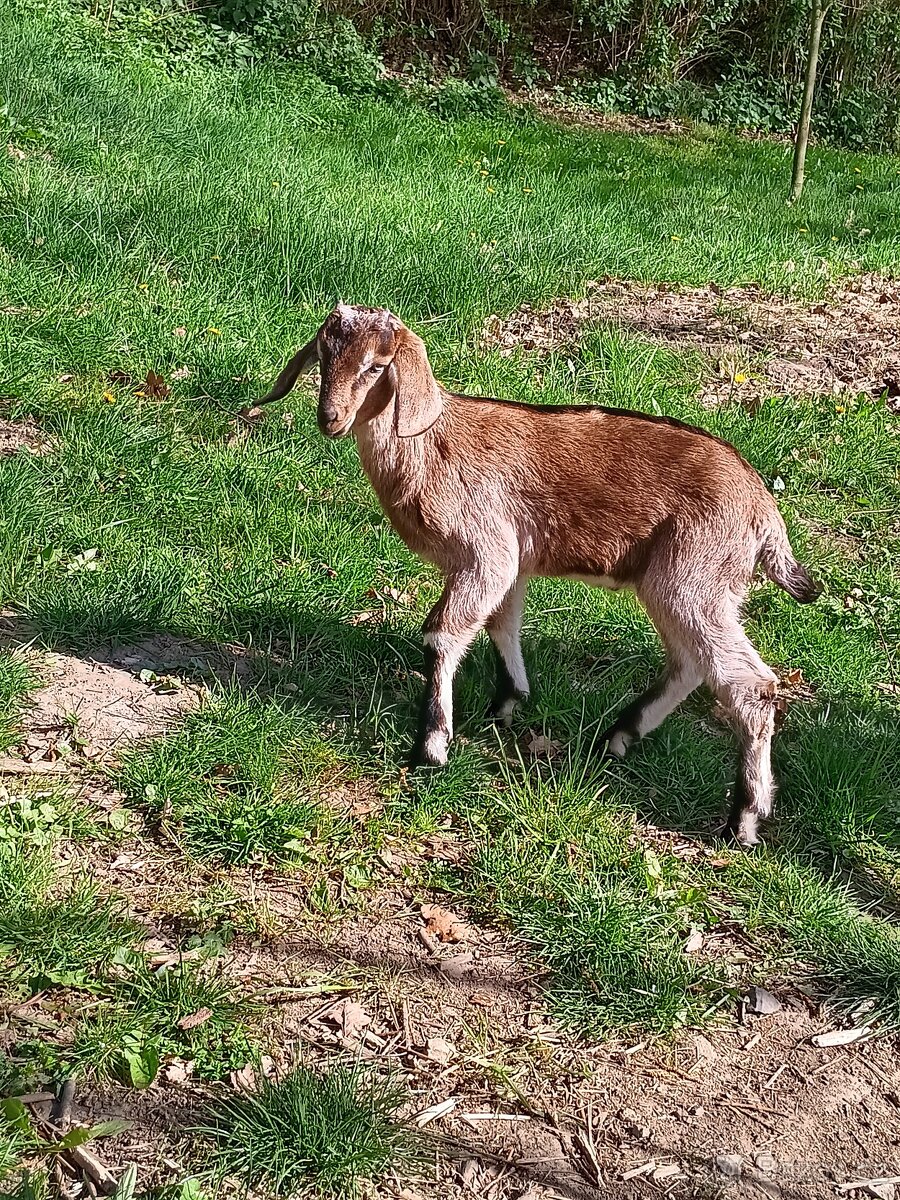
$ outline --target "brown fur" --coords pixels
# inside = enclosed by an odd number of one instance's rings
[[[761,661],[741,625],[740,608],[757,564],[797,599],[810,600],[818,590],[791,552],[782,517],[758,475],[730,444],[677,421],[601,407],[541,407],[447,393],[433,378],[423,342],[385,310],[338,307],[282,374],[268,399],[283,396],[316,352],[322,376],[318,417],[321,431],[330,436],[355,435],[364,468],[393,527],[413,551],[440,567],[448,583],[425,625],[429,672],[418,750],[425,762],[443,763],[452,733],[452,677],[478,630],[487,628],[498,654],[498,707],[504,717],[528,687],[519,642],[522,606],[529,576],[567,576],[635,590],[653,620],[667,649],[668,671],[648,692],[628,707],[606,735],[616,755],[655,726],[704,679],[734,717],[743,751],[729,829],[741,842],[755,842],[758,817],[769,815],[774,787],[768,758],[775,712],[775,674]]]

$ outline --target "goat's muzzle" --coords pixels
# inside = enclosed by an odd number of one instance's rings
[[[325,436],[332,439],[336,439],[346,436],[350,431],[355,419],[356,413],[339,412],[335,407],[320,404],[317,413],[317,422],[320,432]]]

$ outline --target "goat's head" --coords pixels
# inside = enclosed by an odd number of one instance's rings
[[[329,437],[342,437],[385,411],[389,405],[394,404],[394,427],[399,437],[415,437],[433,426],[442,411],[442,394],[430,368],[424,343],[387,310],[340,305],[331,312],[312,340],[298,352],[282,372],[269,394],[260,403],[283,398],[290,390],[300,374],[318,364],[321,377],[317,422],[322,433]]]

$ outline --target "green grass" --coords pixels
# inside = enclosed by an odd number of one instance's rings
[[[219,971],[216,964],[185,960],[163,970],[151,970],[142,958],[126,958],[126,968],[110,993],[110,1002],[80,1022],[76,1041],[67,1059],[74,1066],[100,1076],[111,1076],[138,1087],[152,1082],[160,1063],[173,1056],[189,1060],[199,1078],[215,1078],[244,1066],[253,1052],[253,1036],[248,1024],[255,1011],[231,980]],[[180,1022],[201,1012],[204,1018],[194,1027],[183,1029]]]
[[[518,113],[442,122],[411,102],[352,99],[297,69],[192,70],[172,79],[126,47],[110,53],[100,34],[28,5],[0,16],[0,72],[11,114],[41,137],[0,164],[6,219],[0,232],[0,336],[11,412],[34,414],[52,438],[51,453],[11,457],[0,473],[0,593],[53,645],[75,647],[161,633],[256,650],[262,677],[243,691],[228,688],[171,735],[124,760],[118,781],[131,800],[193,857],[217,864],[286,864],[349,841],[357,879],[386,832],[419,834],[450,818],[473,842],[471,862],[445,883],[528,938],[549,971],[548,995],[562,1019],[596,1034],[633,1027],[661,1032],[700,1020],[747,975],[771,965],[807,973],[850,1006],[871,1000],[881,1018],[900,1023],[900,983],[895,972],[900,875],[896,682],[900,616],[900,442],[897,419],[880,400],[773,395],[753,414],[734,404],[710,412],[696,402],[697,360],[603,327],[587,330],[577,351],[504,357],[477,347],[477,331],[488,314],[578,290],[605,273],[686,284],[751,282],[812,297],[845,271],[890,269],[900,254],[899,160],[813,150],[802,204],[785,206],[790,158],[783,147],[704,132],[664,139],[558,127]],[[634,601],[563,582],[535,582],[526,615],[526,653],[536,692],[516,729],[542,728],[565,748],[550,768],[526,767],[482,720],[490,663],[478,645],[460,675],[460,736],[443,775],[409,779],[400,775],[419,693],[420,623],[440,584],[387,528],[350,445],[318,438],[310,392],[298,391],[245,439],[235,438],[230,415],[260,392],[337,298],[390,306],[425,335],[438,374],[450,387],[540,402],[603,401],[698,422],[734,442],[778,492],[798,552],[828,587],[818,604],[801,608],[767,585],[752,593],[748,627],[768,661],[802,671],[815,693],[795,703],[775,749],[782,787],[769,847],[752,857],[678,858],[645,837],[644,822],[709,839],[734,776],[734,744],[696,696],[622,766],[598,767],[592,741],[625,695],[645,686],[661,662],[655,635]],[[363,773],[389,797],[386,812],[358,834],[328,815],[327,781]],[[739,919],[759,944],[758,967],[685,956],[687,933]],[[114,1005],[92,1044],[114,1047],[124,1027]],[[131,1031],[165,1051],[167,1034],[149,1018]],[[141,394],[150,368],[172,384],[167,397]]]
[[[313,1194],[357,1196],[360,1183],[413,1158],[413,1133],[398,1119],[406,1094],[392,1082],[358,1066],[339,1066],[321,1073],[300,1065],[275,1082],[261,1077],[257,1093],[223,1097],[211,1112],[206,1126],[200,1131],[216,1146],[211,1155],[212,1173],[220,1179],[230,1177],[247,1187],[262,1188],[277,1197]]]
[[[34,992],[45,986],[60,985],[90,988],[96,974],[105,973],[121,950],[134,945],[138,931],[124,915],[122,905],[111,899],[98,899],[97,891],[85,877],[65,881],[59,891],[55,887],[56,869],[48,852],[16,847],[0,851],[0,950],[7,959],[7,980],[17,980]]]
[[[0,1188],[9,1187],[8,1180],[30,1147],[29,1140],[22,1131],[11,1124],[7,1123],[5,1117],[0,1116],[0,1169]],[[5,1196],[7,1192],[3,1191],[0,1196]]]
[[[0,1200],[45,1200],[49,1193],[48,1183],[46,1173],[42,1171],[18,1170],[11,1169],[4,1177],[0,1177]]]
[[[549,997],[563,1017],[594,1036],[634,1029],[659,1032],[699,1022],[712,1001],[728,986],[721,965],[700,963],[681,950],[694,922],[705,914],[705,892],[673,856],[661,857],[635,839],[620,806],[609,802],[609,783],[603,772],[587,778],[583,768],[570,761],[567,767],[507,773],[505,786],[486,797],[485,828],[474,872],[481,887],[474,899],[503,914],[532,942],[551,971]]]
[[[303,777],[305,743],[301,740],[308,724],[300,713],[283,710],[275,700],[266,704],[231,691],[203,709],[188,716],[181,731],[127,757],[117,778],[127,795],[178,827],[183,845],[194,857],[236,864],[262,859],[289,860],[308,852],[312,840],[327,840],[330,821],[324,809],[316,804]]]
[[[0,753],[9,750],[16,742],[20,729],[20,722],[23,700],[36,684],[35,674],[29,664],[18,651],[0,651]]]
[[[16,1004],[47,991],[56,995],[63,1035],[20,1045],[23,1080],[39,1073],[55,1079],[74,1070],[84,1077],[113,1076],[141,1087],[151,1082],[162,1058],[176,1054],[193,1059],[198,1075],[214,1077],[245,1063],[250,1054],[253,1007],[215,963],[195,956],[153,970],[143,950],[144,933],[127,913],[122,898],[101,896],[88,878],[62,869],[52,855],[50,846],[0,845],[0,964],[3,981],[0,998]],[[184,1030],[182,1019],[208,1009],[202,1022]]]

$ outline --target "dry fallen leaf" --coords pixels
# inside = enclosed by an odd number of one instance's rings
[[[698,930],[694,930],[685,942],[684,949],[686,953],[696,953],[703,947],[703,934]]]
[[[698,1034],[693,1037],[693,1042],[697,1055],[698,1060],[715,1061],[719,1056],[718,1051],[708,1038],[702,1035]]]
[[[349,616],[346,623],[352,626],[357,626],[378,619],[379,614],[373,611],[364,611]]]
[[[480,1007],[489,1008],[493,1007],[495,996],[489,992],[481,990],[471,993],[469,997],[470,1002]]]
[[[836,1030],[816,1035],[811,1038],[812,1044],[818,1047],[827,1047],[840,1046],[854,1043],[869,1034],[870,1026],[864,1026],[848,1029]]]
[[[465,940],[471,936],[471,932],[464,922],[453,912],[438,905],[430,904],[421,905],[421,913],[426,922],[426,931],[435,936],[442,942],[459,942]]]
[[[668,1164],[663,1164],[657,1167],[652,1173],[651,1178],[657,1182],[671,1178],[681,1173],[678,1165],[673,1163]]]
[[[467,1159],[458,1170],[459,1182],[463,1187],[474,1191],[481,1171],[481,1165],[477,1159]]]
[[[561,748],[560,743],[542,734],[531,733],[526,742],[526,748],[531,758],[544,757],[551,758],[558,754]]]
[[[656,1169],[656,1162],[652,1159],[644,1163],[627,1171],[623,1172],[621,1177],[623,1181],[629,1181],[636,1178],[650,1174]]]
[[[449,979],[455,981],[460,981],[475,969],[475,963],[473,954],[461,954],[447,959],[439,960],[439,971]]]
[[[197,1027],[205,1023],[212,1015],[211,1009],[205,1007],[196,1011],[181,1018],[177,1023],[179,1028],[186,1031]]]
[[[194,1060],[173,1059],[171,1062],[165,1064],[161,1071],[161,1076],[164,1081],[168,1083],[175,1084],[184,1082],[193,1074],[194,1066]]]
[[[239,1091],[254,1092],[257,1087],[257,1079],[255,1071],[252,1064],[248,1063],[241,1069],[230,1072],[229,1076],[229,1080],[234,1090]]]
[[[450,1042],[441,1038],[428,1038],[426,1044],[427,1058],[445,1067],[456,1054],[456,1047]]]
[[[170,391],[168,384],[166,384],[162,376],[149,369],[145,380],[141,386],[144,393],[147,397],[154,398],[164,398],[169,395]]]
[[[447,1114],[455,1109],[459,1101],[459,1097],[451,1097],[428,1108],[416,1116],[415,1121],[417,1127],[421,1128],[433,1121]]]
[[[371,1024],[372,1018],[361,1004],[350,999],[345,999],[337,1002],[323,1015],[323,1019],[336,1025],[346,1039],[359,1040],[365,1027]]]

